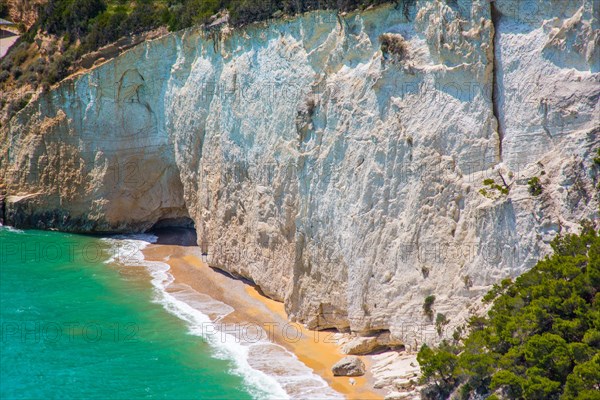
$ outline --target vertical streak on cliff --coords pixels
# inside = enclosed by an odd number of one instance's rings
[[[499,138],[499,153],[500,161],[502,161],[502,144],[504,136],[504,131],[503,122],[499,112],[499,98],[498,75],[499,67],[497,50],[499,52],[498,24],[501,17],[500,13],[496,8],[494,0],[490,1],[491,11],[490,9],[493,27],[491,44],[492,48],[493,65],[492,72],[492,92],[491,97],[493,114],[497,122],[497,130]]]

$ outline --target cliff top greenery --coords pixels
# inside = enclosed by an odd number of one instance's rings
[[[210,17],[223,10],[227,10],[231,17],[230,22],[236,26],[267,19],[281,12],[281,15],[292,15],[312,10],[323,9],[335,9],[345,11],[362,8],[384,3],[391,0],[130,0],[50,0],[42,13],[41,27],[53,33],[68,33],[78,36],[91,32],[108,23],[111,32],[120,30],[126,34],[136,30],[152,28],[162,25],[168,26],[170,30],[178,30],[198,24],[204,24],[210,22]],[[129,29],[123,31],[123,25]],[[115,16],[119,17],[117,22]]]
[[[41,86],[45,89],[79,69],[76,62],[85,55],[121,38],[163,27],[173,31],[196,25],[209,24],[214,16],[226,10],[229,15],[229,23],[234,26],[241,26],[252,22],[319,9],[334,9],[342,11],[360,9],[392,1],[388,0],[50,0],[38,10],[39,19],[22,36],[0,63],[0,92],[7,93],[28,87],[34,90]],[[8,119],[27,104],[30,95],[21,93],[19,97],[0,97],[0,109],[7,109],[5,115]],[[0,14],[8,15],[8,0],[0,0]],[[41,43],[45,43],[46,50],[41,51]],[[405,4],[411,4],[414,0],[404,0]]]
[[[230,23],[237,26],[267,19],[277,15],[292,15],[310,10],[327,9],[350,10],[380,4],[390,0],[130,0],[49,0],[41,14],[39,26],[42,30],[52,34],[65,35],[69,42],[81,40],[83,52],[94,50],[121,37],[167,25],[170,31],[178,30],[192,26],[209,23],[212,16],[227,9],[230,19]]]
[[[469,324],[471,331],[466,338],[455,337],[454,343],[444,342],[437,350],[424,345],[417,356],[423,372],[423,382],[427,384],[423,392],[425,398],[439,399],[453,397],[465,399],[487,397],[491,399],[600,399],[600,274],[600,237],[590,223],[584,223],[581,235],[558,236],[551,244],[555,254],[541,261],[530,271],[520,276],[513,282],[509,279],[494,287],[484,298],[485,302],[494,302],[486,318],[473,317]]]
[[[0,2],[0,18],[7,18],[8,16],[8,6],[7,1],[3,0],[1,1]]]

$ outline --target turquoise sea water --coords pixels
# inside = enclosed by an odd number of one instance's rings
[[[0,399],[156,399],[249,399],[253,388],[248,388],[241,377],[229,372],[234,368],[231,361],[214,358],[212,348],[199,337],[190,335],[185,322],[166,311],[162,305],[153,300],[156,294],[148,277],[138,271],[134,273],[105,263],[111,251],[107,243],[96,238],[52,232],[30,231],[17,231],[0,226]]]

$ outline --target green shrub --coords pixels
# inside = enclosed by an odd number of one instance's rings
[[[12,74],[14,79],[19,79],[23,73],[21,68],[17,66],[12,70]]]
[[[41,58],[38,58],[30,67],[32,71],[41,74],[45,73],[46,67],[47,67],[45,59]]]
[[[115,41],[125,34],[127,26],[125,25],[128,15],[124,7],[119,7],[111,13],[104,13],[90,21],[90,29],[82,44],[83,52],[91,52],[107,44]]]
[[[29,93],[23,96],[15,101],[11,102],[9,106],[8,107],[8,111],[9,117],[11,117],[18,112],[24,108],[29,102],[33,94]]]
[[[597,399],[600,388],[600,335],[597,328],[600,324],[600,313],[598,307],[600,300],[600,237],[590,222],[583,222],[581,235],[558,236],[551,244],[555,254],[538,262],[534,268],[520,276],[514,282],[507,280],[495,286],[488,296],[494,302],[486,317],[474,317],[469,321],[470,333],[459,346],[451,346],[443,342],[439,349],[421,348],[418,357],[422,372],[422,382],[428,385],[423,392],[423,398],[447,398],[457,386],[461,386],[461,398],[485,398],[496,392],[500,398],[551,399]]]
[[[2,70],[1,72],[0,70],[0,83],[2,83],[6,81],[10,76],[10,72],[6,70]]]
[[[30,44],[34,42],[39,26],[39,22],[36,22],[33,26],[28,29],[27,31],[23,32],[19,39],[22,42]]]
[[[17,66],[22,64],[26,61],[29,56],[28,48],[28,44],[26,43],[20,43],[11,53],[11,57],[13,61]]]
[[[0,63],[0,69],[9,71],[12,69],[13,65],[13,61],[12,56],[7,56],[3,58]]]
[[[69,68],[74,60],[79,56],[77,49],[71,48],[62,55],[58,55],[53,58],[42,81],[43,84],[50,85],[56,83],[66,77],[69,73]]]
[[[538,177],[534,177],[530,179],[529,179],[527,183],[529,187],[529,193],[534,196],[539,196],[542,192],[542,187],[540,179]]]
[[[430,349],[425,343],[420,349],[417,355],[417,360],[420,366],[422,375],[421,378],[421,383],[429,384],[424,390],[422,394],[424,398],[447,398],[459,382],[454,376],[458,367],[458,358],[456,354],[456,348],[451,346],[444,342],[441,345],[437,350]]]
[[[437,332],[440,337],[442,334],[442,328],[449,323],[449,321],[444,314],[440,313],[437,313],[435,323]]]
[[[17,79],[17,84],[21,86],[25,84],[29,84],[35,87],[37,85],[38,81],[38,77],[36,73],[30,68],[29,68]]]
[[[241,25],[270,18],[278,9],[276,1],[272,0],[254,1],[256,0],[239,0],[230,3],[229,7],[233,23]]]
[[[459,342],[462,338],[463,328],[459,326],[454,330],[453,334],[453,338],[455,342]]]
[[[9,9],[8,2],[7,0],[0,0],[0,18],[7,18],[9,13]]]
[[[484,185],[488,186],[488,190],[484,189],[479,189],[479,193],[486,197],[493,198],[498,193],[505,195],[507,195],[510,191],[509,187],[497,184],[493,178],[488,178],[483,180]]]
[[[596,152],[598,156],[593,159],[593,161],[596,167],[600,167],[600,147]]]
[[[394,61],[399,61],[405,58],[408,54],[408,46],[403,36],[396,34],[386,33],[379,36],[379,40],[381,44],[381,49],[383,56],[387,59],[391,59]]]
[[[62,35],[68,33],[76,37],[82,37],[87,31],[90,20],[91,20],[106,10],[106,3],[101,0],[49,0],[41,17],[40,21],[42,29],[52,34]]]
[[[432,307],[435,301],[436,297],[434,295],[430,295],[425,298],[423,306],[424,313],[431,319],[433,318],[433,314]]]

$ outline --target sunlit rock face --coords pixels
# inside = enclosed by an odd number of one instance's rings
[[[184,217],[188,215],[183,198],[183,190],[169,140],[164,129],[164,105],[160,95],[160,81],[151,78],[169,74],[170,65],[166,59],[160,64],[146,60],[132,53],[127,60],[118,58],[102,67],[66,81],[51,91],[40,96],[12,119],[8,127],[3,127],[2,155],[2,172],[6,189],[6,221],[19,226],[38,228],[55,228],[72,231],[136,231],[148,229],[159,219]],[[154,47],[155,58],[159,59],[160,48]],[[147,56],[154,51],[148,48]]]
[[[550,250],[549,242],[557,233],[575,231],[581,218],[598,218],[597,173],[591,156],[600,145],[599,21],[593,19],[593,2],[531,1],[526,9],[520,1],[473,1],[419,1],[339,16],[332,12],[316,12],[289,19],[212,32],[188,30],[145,43],[92,70],[69,79],[30,103],[2,131],[1,173],[5,196],[5,221],[16,225],[77,231],[144,231],[160,221],[193,218],[201,246],[210,264],[254,281],[267,295],[284,302],[290,316],[315,328],[350,329],[361,333],[390,330],[393,337],[408,343],[440,339],[439,334],[418,327],[432,322],[422,308],[425,296],[436,295],[431,314],[444,313],[449,320],[441,336],[448,334],[468,316],[472,305],[494,282],[523,273]],[[528,180],[538,176],[542,193],[533,195]]]

